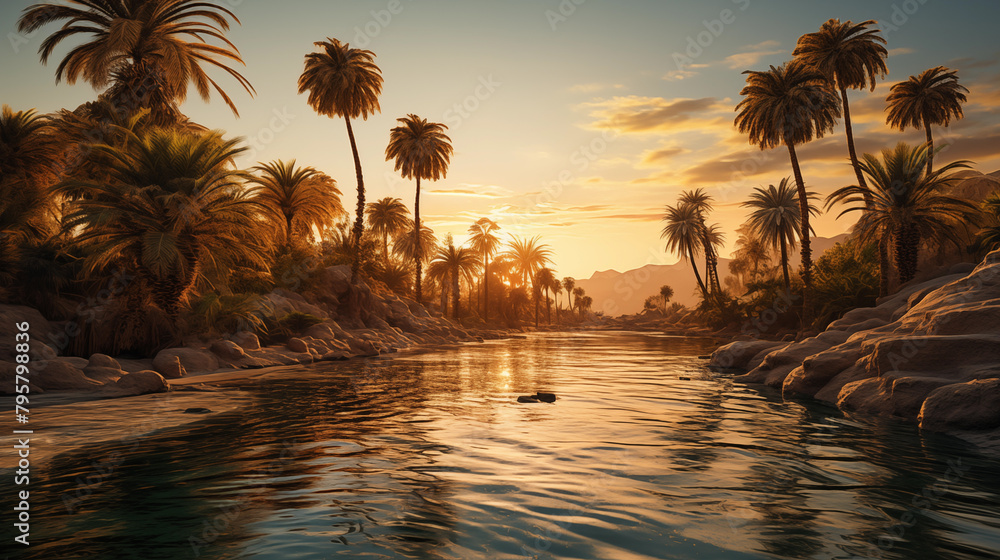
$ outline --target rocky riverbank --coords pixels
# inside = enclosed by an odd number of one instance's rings
[[[816,336],[796,342],[737,341],[717,349],[711,357],[711,367],[746,372],[736,376],[736,381],[763,384],[780,389],[788,397],[809,397],[831,402],[845,410],[901,418],[919,423],[921,429],[958,434],[982,445],[1000,447],[1000,250],[989,254],[979,266],[964,264],[953,266],[947,275],[903,288],[899,293],[879,301],[877,307],[854,309]]]
[[[446,319],[432,316],[422,305],[384,290],[374,290],[363,282],[351,287],[349,267],[334,266],[320,271],[310,291],[303,294],[277,289],[263,297],[262,305],[278,316],[290,313],[306,314],[321,320],[281,344],[263,346],[254,332],[236,332],[211,340],[191,340],[180,346],[161,350],[153,358],[139,359],[93,354],[89,358],[60,356],[59,348],[80,329],[71,322],[50,322],[35,309],[22,306],[0,306],[0,393],[13,393],[16,366],[14,361],[16,325],[27,322],[30,326],[30,391],[34,394],[56,391],[86,392],[111,397],[170,391],[170,380],[216,372],[245,370],[374,356],[427,345],[436,346],[509,337],[508,331],[477,328],[465,328]],[[355,305],[346,313],[342,304],[350,293]]]

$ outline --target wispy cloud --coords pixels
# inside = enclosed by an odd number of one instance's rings
[[[453,196],[494,199],[505,198],[515,194],[509,189],[494,185],[463,184],[458,187],[452,188],[445,188],[429,189],[426,193],[430,195],[447,196]]]
[[[730,69],[744,69],[757,64],[763,57],[786,53],[787,51],[779,48],[779,42],[772,40],[768,40],[757,44],[745,46],[741,48],[743,52],[727,56],[722,62]]]
[[[591,109],[590,115],[597,120],[591,126],[596,129],[614,129],[626,133],[640,133],[661,131],[668,132],[676,132],[684,128],[688,129],[715,123],[719,120],[713,113],[732,109],[716,98],[687,99],[683,98],[671,99],[660,97],[628,96],[617,96],[610,99],[591,102],[582,106]]]
[[[615,84],[594,82],[594,83],[577,84],[571,87],[570,91],[574,93],[595,93],[601,91],[612,89],[623,89],[625,85],[619,84]]]

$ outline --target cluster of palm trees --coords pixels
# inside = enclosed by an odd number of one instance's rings
[[[932,125],[947,126],[952,118],[961,118],[967,91],[958,81],[956,72],[940,65],[892,86],[887,99],[887,124],[901,130],[912,127],[925,129],[927,142],[920,147],[903,144],[882,151],[882,157],[856,153],[848,95],[848,89],[874,89],[878,80],[887,74],[885,41],[872,20],[856,23],[830,19],[817,32],[805,34],[798,41],[791,61],[765,71],[748,71],[735,121],[737,128],[762,150],[784,145],[788,151],[793,177],[781,179],[777,186],[758,187],[743,205],[752,211],[744,230],[742,251],[759,251],[759,243],[779,252],[783,283],[788,291],[792,281],[788,266],[788,250],[800,244],[804,324],[810,324],[812,269],[810,217],[818,213],[801,172],[796,147],[829,133],[843,115],[847,140],[847,157],[855,172],[857,184],[841,188],[828,197],[825,205],[848,204],[844,213],[860,213],[854,234],[865,243],[876,244],[879,250],[881,294],[888,294],[893,273],[902,284],[916,275],[917,253],[922,242],[950,240],[960,243],[965,228],[979,218],[979,207],[943,193],[957,178],[950,172],[969,164],[957,161],[934,171]],[[687,192],[676,206],[666,208],[664,235],[668,249],[693,262],[699,251],[706,256],[706,268],[712,271],[713,233],[701,217],[710,205],[693,203],[696,192]],[[704,299],[708,301],[716,294],[711,271],[707,283],[695,272]]]

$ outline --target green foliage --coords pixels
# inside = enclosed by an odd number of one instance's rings
[[[249,330],[260,333],[266,333],[267,327],[264,318],[272,313],[270,307],[256,294],[245,293],[222,295],[212,292],[202,296],[191,304],[187,319],[189,329],[195,333],[214,335]]]
[[[853,238],[844,243],[839,243],[825,253],[815,264],[814,271],[816,301],[820,304],[814,327],[821,329],[840,317],[849,310],[860,307],[869,307],[874,305],[879,293],[879,270],[877,246],[873,243],[863,244]]]

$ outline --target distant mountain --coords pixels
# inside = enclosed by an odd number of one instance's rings
[[[642,310],[645,299],[649,296],[658,294],[661,285],[670,285],[676,294],[672,300],[690,306],[696,305],[699,301],[697,285],[690,264],[685,262],[679,262],[671,265],[648,265],[622,273],[614,270],[596,272],[588,279],[577,279],[577,286],[582,287],[593,300],[593,311],[603,311],[606,316],[616,316],[636,313]],[[845,233],[832,238],[817,237],[812,239],[813,259],[815,260],[827,250],[848,237]],[[720,258],[719,267],[720,281],[725,282],[725,277],[729,276],[728,267],[730,259]],[[793,251],[789,259],[794,267],[798,267],[799,257],[798,251]],[[698,269],[704,280],[704,261],[700,261]]]

